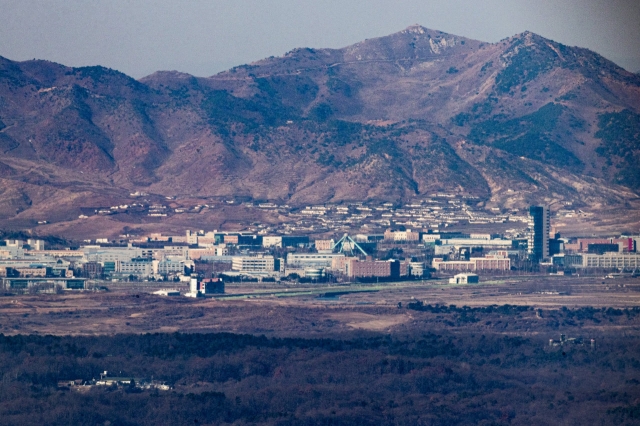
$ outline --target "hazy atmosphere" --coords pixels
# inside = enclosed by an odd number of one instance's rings
[[[433,426],[630,425],[640,420],[640,0],[0,0],[0,426],[99,425]]]
[[[640,70],[640,2],[633,0],[494,0],[481,1],[457,0],[444,2],[428,0],[394,0],[348,1],[322,0],[309,1],[273,0],[268,2],[255,0],[230,1],[222,0],[178,2],[163,0],[148,1],[110,0],[85,1],[81,0],[0,0],[0,55],[13,60],[45,59],[71,66],[103,65],[139,78],[158,70],[176,70],[205,77],[232,67],[273,55],[278,56],[296,47],[343,47],[361,40],[390,34],[416,23],[429,28],[484,41],[493,42],[528,30],[564,44],[589,48],[633,72]]]

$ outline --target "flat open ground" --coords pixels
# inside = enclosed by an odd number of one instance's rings
[[[159,284],[120,284],[112,286],[108,292],[77,292],[61,294],[21,295],[0,297],[0,334],[18,334],[93,335],[123,333],[175,332],[234,332],[283,336],[319,336],[334,335],[360,330],[364,332],[411,332],[422,329],[460,329],[498,332],[508,334],[535,334],[547,328],[578,327],[596,335],[607,327],[614,327],[627,333],[640,335],[640,327],[636,320],[621,318],[603,323],[551,323],[545,312],[557,311],[563,307],[571,308],[592,307],[600,309],[612,307],[620,309],[640,307],[640,278],[607,279],[603,285],[602,277],[550,277],[546,276],[524,277],[501,277],[475,285],[449,285],[437,280],[365,285],[292,285],[232,284],[227,286],[227,294],[218,298],[197,299],[157,296],[149,293],[159,288]],[[476,307],[496,305],[517,305],[536,307],[509,319],[497,316],[490,321],[460,322],[456,316],[407,309],[408,304],[417,301],[432,305],[450,305]]]

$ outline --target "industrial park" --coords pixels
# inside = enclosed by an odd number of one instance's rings
[[[504,232],[491,232],[492,225],[484,225],[485,233],[467,233],[453,230],[451,223],[434,223],[422,228],[415,219],[406,220],[403,216],[418,216],[421,221],[429,211],[441,209],[410,205],[403,208],[384,207],[382,216],[390,216],[381,227],[360,226],[341,235],[343,226],[333,230],[334,238],[316,239],[307,233],[274,235],[264,230],[259,232],[187,231],[182,235],[121,236],[118,240],[100,239],[84,241],[73,247],[46,248],[43,239],[6,240],[0,244],[0,274],[4,291],[9,294],[108,289],[112,283],[141,282],[157,284],[156,294],[169,295],[171,285],[185,288],[184,294],[192,296],[224,294],[225,283],[316,283],[372,283],[449,278],[454,283],[478,283],[478,277],[526,275],[570,275],[637,276],[640,265],[640,254],[636,250],[640,236],[620,235],[605,237],[564,237],[554,231],[549,206],[531,206],[528,215],[498,217],[497,224],[514,226]],[[372,212],[372,208],[359,205],[333,208],[338,213],[351,211]],[[313,212],[312,217],[324,216],[332,209],[325,207],[311,207],[300,212]],[[474,220],[467,217],[468,226],[472,226]],[[322,235],[332,234],[326,228]]]
[[[603,2],[496,0],[490,2],[417,0],[360,2],[101,0],[0,0],[0,426],[264,425],[269,426],[429,426],[640,425],[640,181],[640,7],[635,0]]]

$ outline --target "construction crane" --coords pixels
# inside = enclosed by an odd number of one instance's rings
[[[356,249],[365,256],[369,254],[357,243],[346,233],[345,233],[343,237],[334,244],[332,248],[332,251],[345,254],[349,253],[352,257],[356,253]]]

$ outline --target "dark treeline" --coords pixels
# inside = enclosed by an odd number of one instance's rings
[[[573,344],[556,347],[548,346],[549,335],[532,337],[506,336],[497,334],[425,333],[414,335],[352,335],[339,339],[272,338],[228,333],[206,334],[161,334],[78,337],[0,335],[0,424],[16,425],[101,424],[121,425],[146,424],[194,424],[353,425],[549,424],[623,424],[640,422],[640,339],[613,334],[597,344],[597,348]],[[175,387],[171,391],[143,390],[126,387],[95,387],[85,392],[57,388],[58,380],[96,379],[105,369],[111,375],[161,379]],[[497,307],[506,313],[523,308]],[[482,318],[481,309],[472,313]]]

